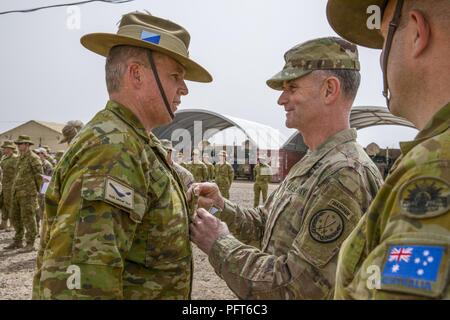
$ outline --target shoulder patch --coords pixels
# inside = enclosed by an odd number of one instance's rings
[[[445,180],[434,177],[420,177],[407,182],[400,190],[399,194],[400,208],[402,213],[408,217],[421,219],[435,217],[445,213],[448,213],[450,208],[450,186]]]
[[[126,208],[130,210],[134,210],[134,190],[131,188],[109,177],[108,177],[106,181],[105,190],[105,200]]]
[[[342,234],[344,230],[344,220],[341,215],[337,212],[330,209],[322,210],[314,214],[310,221],[309,226],[309,232],[312,238],[320,243],[327,243],[332,242],[338,239]]]
[[[381,284],[381,290],[388,290],[409,293],[434,297],[439,296],[445,287],[447,282],[448,270],[448,253],[445,246],[433,245],[399,245],[393,244],[388,247],[385,256],[385,261],[382,273]]]

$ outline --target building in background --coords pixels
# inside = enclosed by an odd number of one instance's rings
[[[58,150],[65,150],[67,147],[67,145],[58,143],[63,139],[62,128],[66,125],[64,124],[32,120],[27,122],[9,130],[0,134],[0,145],[5,140],[11,140],[15,141],[19,135],[26,135],[30,136],[36,147],[47,145],[54,153]]]

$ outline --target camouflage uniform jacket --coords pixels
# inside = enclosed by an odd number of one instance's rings
[[[356,225],[374,197],[382,182],[379,171],[361,147],[356,142],[356,130],[350,129],[339,133],[329,139],[314,151],[309,153],[293,167],[286,178],[270,196],[264,206],[252,209],[242,209],[226,200],[224,210],[216,215],[226,222],[234,236],[229,235],[219,238],[214,244],[209,255],[209,259],[215,270],[239,297],[245,299],[329,299],[333,297],[337,256],[341,244]],[[261,241],[260,249],[246,245],[255,240]]]
[[[166,153],[155,135],[148,134],[138,118],[128,109],[113,101],[109,101],[105,109],[99,112],[79,133],[73,141],[58,165],[46,194],[46,212],[41,247],[38,254],[37,267],[33,285],[33,299],[190,299],[192,275],[192,253],[189,237],[187,204],[181,181],[166,161]],[[80,281],[72,280],[72,273]]]
[[[215,166],[215,179],[216,183],[224,183],[231,184],[234,178],[234,172],[233,168],[229,162],[227,162],[224,164],[217,163]]]
[[[254,172],[255,182],[261,184],[266,184],[270,182],[271,178],[271,169],[269,165],[259,163],[261,164],[257,164],[254,168]]]
[[[436,114],[426,127],[410,142],[401,143],[402,154],[393,167],[383,186],[370,207],[368,212],[343,245],[340,254],[337,272],[335,299],[410,299],[439,298],[450,299],[449,281],[450,265],[450,107],[449,103]]]
[[[206,163],[205,161],[205,165],[207,166],[208,174],[208,181],[210,181],[214,180],[215,177],[214,176],[215,167],[214,164],[210,163]]]
[[[24,154],[19,156],[17,159],[15,171],[15,177],[13,181],[13,185],[12,187],[14,197],[37,197],[41,187],[43,170],[42,163],[40,159],[37,155],[30,151],[29,151]]]
[[[2,191],[4,195],[10,194],[12,190],[13,181],[16,173],[16,169],[17,161],[18,157],[14,154],[10,156],[4,156],[0,162],[0,166],[3,172],[3,177],[1,181],[3,190]]]

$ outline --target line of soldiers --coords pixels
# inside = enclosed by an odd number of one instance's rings
[[[210,182],[214,181],[218,186],[224,196],[229,199],[230,195],[229,193],[234,177],[234,170],[231,164],[227,160],[227,152],[224,150],[220,151],[218,155],[219,161],[215,164],[211,163],[208,155],[204,153],[200,161],[200,152],[198,149],[194,149],[192,153],[192,161],[186,162],[185,163],[183,154],[179,151],[177,158],[178,163],[192,174],[195,182]]]
[[[3,249],[8,250],[22,249],[19,252],[30,252],[34,250],[35,239],[39,236],[40,223],[44,215],[45,201],[45,195],[41,189],[44,183],[50,181],[54,169],[65,152],[57,151],[54,158],[51,154],[49,146],[42,146],[35,149],[30,149],[34,144],[29,135],[20,135],[16,141],[5,140],[1,146],[3,155],[0,161],[0,208],[2,213],[0,226],[0,230],[8,230],[8,220],[15,231],[13,242]],[[81,121],[68,121],[62,130],[63,138],[60,142],[69,144],[83,125]],[[25,246],[22,245],[25,237]]]

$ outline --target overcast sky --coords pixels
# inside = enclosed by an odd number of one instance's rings
[[[29,120],[38,120],[64,123],[72,119],[79,119],[86,122],[105,105],[107,98],[104,76],[104,58],[89,51],[80,45],[79,39],[84,34],[94,32],[116,32],[121,15],[134,10],[147,10],[154,15],[167,18],[184,26],[191,34],[190,56],[210,71],[215,81],[210,84],[188,83],[190,94],[182,100],[181,109],[193,108],[209,110],[270,125],[288,136],[294,131],[284,128],[284,110],[276,104],[279,93],[267,87],[264,82],[284,66],[283,53],[295,45],[311,39],[335,34],[327,23],[325,11],[326,0],[137,0],[126,4],[91,3],[79,6],[80,18],[80,28],[69,28],[68,23],[74,25],[73,12],[68,12],[68,8],[53,8],[26,14],[18,13],[0,16],[0,24],[2,47],[0,51],[0,88],[1,96],[0,119],[0,133]],[[382,76],[379,65],[379,51],[366,49],[359,47],[362,70],[362,83],[354,106],[384,106],[385,102],[382,96]],[[398,141],[412,139],[418,131],[406,128],[384,126],[361,130],[359,141],[365,146],[373,140],[381,146],[398,147]],[[44,5],[75,2],[77,0],[0,0],[0,11],[31,8]]]

